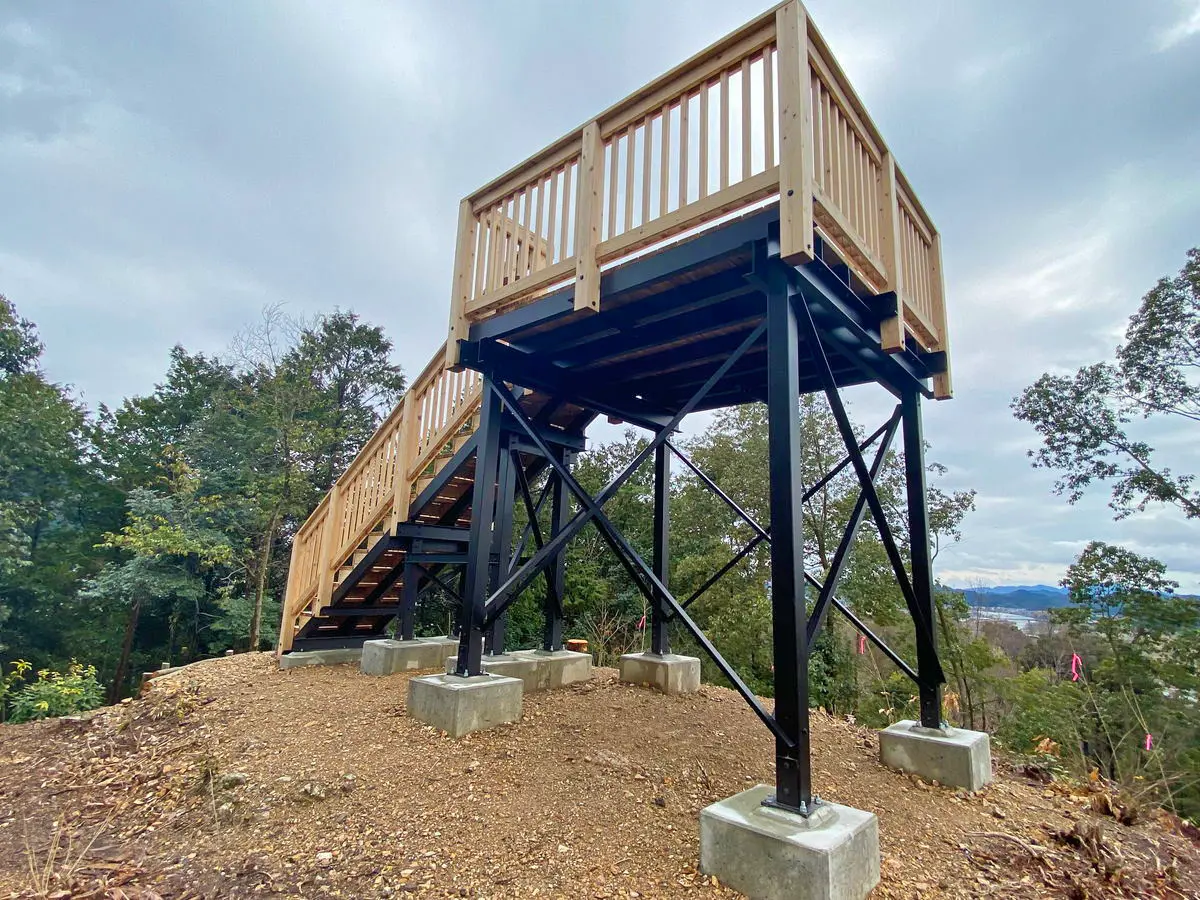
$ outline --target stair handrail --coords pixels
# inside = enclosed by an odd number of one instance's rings
[[[413,487],[444,446],[465,426],[479,405],[481,377],[471,370],[451,371],[443,367],[446,350],[444,342],[381,424],[299,528],[293,542],[279,643],[280,653],[290,649],[296,619],[307,611],[315,614],[330,602],[337,571],[374,528],[406,520]]]

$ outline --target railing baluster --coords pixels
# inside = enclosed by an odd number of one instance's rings
[[[636,131],[636,125],[631,125],[626,130],[626,155],[624,205],[624,231],[629,231],[633,226],[633,216],[635,185],[634,146]]]
[[[751,100],[750,58],[742,59],[741,70],[741,90],[742,94],[741,111],[742,126],[741,135],[742,149],[742,181],[750,178],[752,169]]]
[[[720,79],[720,143],[719,147],[720,155],[719,189],[723,190],[728,187],[730,174],[730,158],[729,135],[730,120],[729,95],[729,71],[726,69],[721,72]]]
[[[709,103],[710,85],[707,79],[701,87],[699,107],[700,124],[698,137],[699,141],[699,186],[698,199],[702,200],[708,196],[709,190],[709,176],[710,172],[709,159],[710,130],[709,125]]]
[[[763,86],[764,136],[764,160],[765,168],[770,169],[775,163],[774,131],[776,114],[774,109],[773,94],[773,71],[772,64],[773,58],[772,47],[764,48],[762,59]]]
[[[652,157],[652,139],[654,115],[649,113],[644,120],[643,167],[641,207],[641,224],[645,225],[651,218],[651,208],[650,203],[651,199]]]
[[[669,209],[669,197],[671,150],[671,104],[668,100],[662,107],[662,125],[660,186],[660,216],[665,216]]]
[[[682,208],[688,205],[688,197],[689,157],[690,153],[689,144],[689,111],[691,95],[686,92],[682,98],[680,106],[680,155],[678,193],[678,208]]]

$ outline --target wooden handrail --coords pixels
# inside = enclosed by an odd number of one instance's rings
[[[470,323],[528,302],[561,285],[574,282],[576,310],[599,310],[599,268],[718,222],[731,214],[779,198],[783,258],[798,264],[812,258],[818,232],[873,292],[896,291],[898,315],[884,324],[883,347],[898,351],[910,338],[927,351],[944,350],[948,345],[941,279],[940,241],[935,227],[895,164],[888,146],[825,41],[798,0],[786,0],[633,93],[465,198],[461,206],[446,365],[458,366],[457,341],[466,337]],[[934,385],[939,396],[948,396],[948,378]],[[531,242],[545,247],[545,253],[530,253]]]

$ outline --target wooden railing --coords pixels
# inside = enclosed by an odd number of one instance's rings
[[[924,350],[946,350],[947,338],[938,236],[846,77],[798,0],[788,0],[674,69],[461,201],[446,365],[458,365],[458,340],[466,338],[470,323],[529,301],[573,281],[576,310],[599,310],[599,271],[633,255],[769,202],[780,203],[782,256],[797,265],[812,259],[815,232],[837,252],[871,291],[897,293],[897,315],[884,326],[883,347],[898,352],[910,337]],[[949,396],[947,376],[934,389]]]
[[[444,369],[445,347],[441,348],[303,525],[294,538],[279,644],[280,653],[289,649],[301,617],[315,614],[330,602],[338,572],[371,535],[407,518],[411,500],[438,472],[447,459],[445,451],[473,429],[472,419],[479,406],[481,380],[477,373]]]

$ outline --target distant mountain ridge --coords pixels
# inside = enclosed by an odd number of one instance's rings
[[[1065,588],[1045,585],[1029,585],[1025,586],[1003,586],[962,589],[968,603],[972,606],[1027,610],[1034,611],[1065,607],[1069,605],[1068,592]]]

